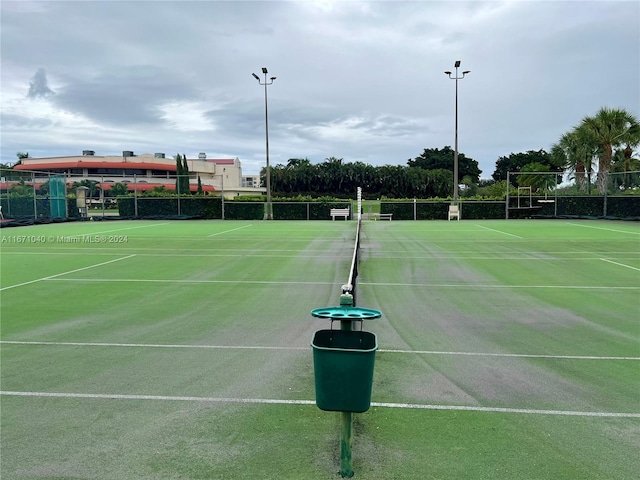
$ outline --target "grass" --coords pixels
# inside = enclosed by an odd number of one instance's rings
[[[314,330],[327,327],[326,321],[309,316],[312,309],[336,304],[348,273],[355,226],[354,222],[109,221],[12,228],[0,230],[1,466],[1,478],[109,478],[332,479],[339,478],[339,415],[315,408],[310,340]],[[364,328],[377,333],[381,350],[376,357],[372,409],[355,417],[354,468],[357,479],[633,479],[640,468],[640,406],[638,401],[640,348],[640,227],[626,222],[503,221],[463,222],[365,222],[363,231],[357,305],[382,310],[384,318],[367,322]]]

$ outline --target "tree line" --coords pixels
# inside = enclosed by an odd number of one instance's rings
[[[562,181],[566,172],[577,182],[580,191],[590,192],[594,167],[597,163],[597,187],[601,194],[605,191],[609,172],[626,172],[616,186],[622,190],[638,186],[638,175],[632,176],[629,172],[640,170],[640,161],[635,150],[640,144],[640,126],[637,119],[625,110],[602,108],[596,115],[585,117],[580,124],[561,136],[560,140],[553,144],[550,153],[541,148],[499,157],[491,180],[481,180],[478,162],[462,153],[458,153],[460,196],[486,195],[493,196],[506,192],[507,172],[520,173],[509,178],[512,186],[530,186],[535,191],[547,191]],[[449,145],[441,149],[427,148],[417,157],[408,160],[406,166],[398,165],[373,166],[360,162],[345,162],[342,158],[330,157],[315,165],[307,158],[290,158],[286,165],[279,164],[271,168],[272,194],[281,196],[304,195],[347,197],[352,196],[357,187],[362,187],[366,196],[373,198],[448,198],[453,190],[453,173],[454,151]],[[262,186],[266,184],[266,168],[261,170]],[[502,184],[500,188],[489,188],[497,184]],[[540,173],[550,173],[546,177]]]

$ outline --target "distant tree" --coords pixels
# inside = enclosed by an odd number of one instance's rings
[[[507,172],[520,172],[525,165],[532,164],[547,165],[550,172],[563,172],[563,162],[559,159],[554,157],[543,149],[536,151],[530,150],[524,153],[511,153],[508,157],[503,156],[498,159],[496,163],[496,168],[492,176],[496,182],[507,179]],[[513,186],[517,186],[516,176],[510,180]]]
[[[204,193],[203,189],[200,175],[198,173],[197,180],[197,194],[199,195],[203,195]]]
[[[47,180],[38,187],[37,186],[36,194],[39,195],[44,196],[48,196],[50,188],[50,184],[49,180]]]
[[[176,193],[179,194],[181,193],[182,182],[183,168],[182,158],[180,154],[178,153],[175,158],[176,160]]]
[[[535,163],[530,163],[521,168],[520,174],[517,177],[518,186],[526,186],[531,187],[532,191],[545,193],[553,189],[557,183],[560,176],[551,174],[551,168],[547,165]]]
[[[190,194],[189,168],[188,167],[186,154],[183,154],[183,159],[182,176],[181,193],[188,195]]]
[[[189,170],[187,162],[187,158],[185,154],[182,155],[178,154],[176,156],[176,190],[177,194],[182,195],[189,195],[190,193]]]
[[[19,160],[25,159],[26,158],[30,158],[29,153],[27,152],[17,152],[16,155]]]
[[[407,160],[407,165],[411,168],[421,168],[425,170],[432,170],[441,169],[453,172],[454,166],[455,151],[449,146],[445,146],[441,151],[437,148],[425,149],[421,155],[412,160]],[[458,170],[459,180],[468,177],[473,183],[477,183],[482,172],[479,168],[478,162],[468,157],[466,157],[464,153],[458,152]]]
[[[24,180],[20,180],[19,182],[14,184],[10,187],[9,192],[11,196],[22,197],[33,197],[34,193],[34,189],[33,185],[28,185],[24,183]]]
[[[626,145],[625,148],[620,148],[615,151],[612,162],[611,173],[615,173],[615,176],[612,175],[612,184],[622,190],[626,190],[630,188],[640,186],[640,160],[633,151],[630,145]]]
[[[73,182],[72,186],[69,192],[75,195],[77,188],[82,186],[87,187],[89,191],[86,198],[93,198],[99,189],[98,186],[98,182],[91,180],[85,179],[78,182]]]
[[[128,193],[128,188],[127,184],[121,183],[116,183],[112,185],[109,191],[111,197],[115,197],[127,195]]]
[[[640,141],[640,124],[635,116],[623,109],[612,109],[604,107],[599,110],[595,116],[584,118],[580,126],[585,136],[590,137],[593,143],[598,144],[598,189],[600,193],[606,192],[607,177],[611,167],[614,148],[623,145],[638,145]]]
[[[559,141],[552,145],[551,154],[555,162],[563,165],[573,176],[580,191],[588,191],[590,194],[591,178],[593,171],[593,163],[597,150],[597,146],[590,139],[585,137],[584,131],[579,128],[575,128],[562,136]]]
[[[158,185],[160,186],[156,186],[151,190],[149,191],[144,195],[154,197],[163,197],[169,194],[164,185]]]

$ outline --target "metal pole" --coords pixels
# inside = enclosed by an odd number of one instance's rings
[[[510,199],[509,194],[510,189],[509,187],[510,177],[510,173],[511,172],[507,171],[506,184],[506,203],[505,201],[506,206],[505,219],[508,220],[509,218],[509,203]]]
[[[455,87],[455,142],[454,165],[454,183],[453,204],[456,205],[458,204],[458,67],[456,62]]]
[[[555,175],[554,195],[554,218],[557,218],[558,198],[557,193],[557,187],[558,183],[557,178],[558,178],[558,174]]]
[[[37,208],[37,198],[35,180],[35,172],[32,172],[31,175],[33,194],[33,201],[34,215],[34,219],[38,219]]]
[[[266,67],[262,67],[262,71],[265,76],[264,83],[260,81],[260,78],[254,73],[251,74],[258,82],[260,85],[264,85],[265,95],[265,127],[266,149],[266,179],[267,201],[267,220],[272,220],[271,188],[270,170],[269,147],[268,124],[268,109],[267,90],[267,86],[272,84],[277,77],[270,77],[270,81],[267,83],[267,75],[268,71]]]
[[[272,220],[271,195],[270,168],[269,147],[268,122],[268,111],[267,88],[267,75],[266,70],[264,74],[265,76],[264,88],[265,92],[265,124],[266,146],[266,177],[267,199],[267,220]]]
[[[138,206],[137,187],[137,174],[134,174],[134,216],[138,218]]]
[[[350,412],[341,412],[341,426],[340,449],[341,450],[340,457],[340,473],[343,478],[349,478],[353,476],[352,457],[353,435],[353,414]]]
[[[224,182],[224,177],[226,170],[227,169],[223,168],[222,179],[222,220],[226,219],[225,218],[225,205]]]
[[[454,163],[453,182],[454,184],[453,201],[454,206],[458,204],[458,176],[459,178],[458,169],[458,80],[463,79],[467,73],[471,71],[466,71],[462,72],[462,76],[458,76],[458,69],[461,63],[459,60],[454,63],[455,71],[455,76],[452,76],[452,71],[445,71],[444,73],[448,75],[450,79],[455,79],[455,140]]]

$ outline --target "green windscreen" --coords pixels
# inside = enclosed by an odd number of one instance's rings
[[[61,217],[66,217],[66,188],[64,175],[58,175],[50,177],[49,182],[50,206],[51,218]]]

